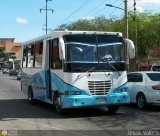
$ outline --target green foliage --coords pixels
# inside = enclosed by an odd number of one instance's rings
[[[3,47],[0,47],[0,58],[4,57],[5,56],[4,49]]]
[[[136,31],[137,33],[137,42],[138,56],[141,57],[146,56],[149,48],[154,47],[160,46],[160,14],[154,14],[146,12],[144,13],[136,13],[136,17],[134,21],[134,16],[128,16],[129,34],[129,39],[136,41]],[[56,29],[57,30],[66,30],[64,29],[70,30],[74,30],[93,31],[107,31],[120,32],[124,33],[124,18],[122,18],[118,20],[107,19],[103,16],[99,17],[95,17],[95,18],[91,20],[83,19],[84,20],[79,20],[70,24],[63,24]],[[134,15],[134,13],[130,12],[129,13],[130,15]]]
[[[9,54],[5,53],[5,48],[4,47],[0,47],[0,58],[3,58],[4,60],[5,61],[9,59]]]
[[[106,31],[110,30],[110,29],[112,22],[111,20],[104,19],[106,18],[102,16],[103,17],[96,17],[93,19],[89,20],[85,19],[79,20],[70,24],[63,24],[59,26],[56,30],[74,30],[89,31]]]

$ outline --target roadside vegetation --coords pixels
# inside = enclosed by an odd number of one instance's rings
[[[147,56],[148,50],[149,49],[153,47],[160,47],[160,14],[154,14],[146,12],[144,13],[136,13],[136,16],[134,20],[134,16],[128,16],[129,34],[129,39],[130,39],[137,43],[137,47],[138,57],[139,61],[142,58]],[[124,33],[124,18],[118,19],[107,19],[103,16],[99,17],[95,17],[95,18],[90,20],[84,19],[73,22],[69,24],[63,24],[59,26],[56,30],[74,30],[99,31],[113,31],[120,32]],[[137,39],[136,36],[136,30],[137,32]],[[130,14],[133,15],[132,11]]]
[[[2,47],[0,47],[0,58],[3,58],[3,61],[8,61],[9,57],[9,54],[6,53],[4,48]]]

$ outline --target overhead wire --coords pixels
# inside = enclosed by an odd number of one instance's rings
[[[116,8],[112,10],[112,12],[107,16],[110,16],[111,18],[111,14],[113,14],[116,10],[120,10]],[[122,1],[117,7],[120,7],[123,3]]]
[[[101,9],[95,13],[93,14],[96,15],[100,13],[105,10],[105,6],[103,9]]]
[[[112,4],[114,4],[120,0],[115,0],[117,1],[112,2]]]
[[[60,21],[57,22],[67,22],[67,20],[73,16],[83,8],[90,3],[91,3],[92,0],[88,0],[86,1],[85,1],[76,9],[68,16],[62,20]],[[94,11],[96,11],[95,13],[91,14],[93,15],[96,15],[100,13],[106,9],[106,7],[103,8],[98,10],[97,12],[96,10],[103,4],[105,3],[109,0],[104,0],[101,2],[95,7],[89,11],[84,15],[86,15],[93,12]],[[115,1],[111,3],[114,4],[118,2],[120,0],[115,0]],[[114,9],[112,13],[116,11],[116,9]],[[123,2],[120,4],[118,5],[121,6]]]
[[[93,13],[92,12],[96,10],[97,8],[101,6],[101,5],[105,5],[106,3],[108,0],[105,0],[103,1],[94,8],[88,12],[86,13],[90,13],[91,12],[93,14],[91,15],[96,15],[100,13],[105,10],[105,8],[101,9],[100,9],[97,11]],[[111,3],[113,4],[119,1],[120,0],[117,0],[113,2]],[[105,3],[105,4],[104,4],[104,3]]]
[[[124,14],[122,14],[119,16],[112,19],[120,19],[120,18],[124,17]],[[128,8],[129,10],[133,8],[134,6],[133,5]]]
[[[93,12],[94,11],[103,4],[107,1],[109,0],[105,0],[100,3],[94,8],[89,11],[84,15],[86,15]]]
[[[63,20],[63,21],[67,20],[79,11],[91,2],[93,0],[88,0],[84,2],[75,10],[68,16],[64,19]]]

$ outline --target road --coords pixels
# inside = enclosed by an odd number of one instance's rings
[[[14,134],[20,136],[32,136],[30,135],[39,136],[43,135],[48,136],[53,135],[64,136],[62,135],[69,136],[98,136],[102,135],[107,136],[114,136],[137,135],[149,134],[160,135],[160,118],[160,106],[150,106],[149,109],[144,111],[136,108],[136,106],[122,106],[116,114],[110,115],[105,108],[94,108],[78,109],[69,111],[63,115],[56,113],[52,105],[41,102],[37,102],[36,105],[30,105],[26,99],[26,96],[21,92],[20,87],[20,81],[16,80],[16,77],[11,77],[7,75],[0,74],[0,131],[0,136],[2,131],[7,130],[8,133]]]

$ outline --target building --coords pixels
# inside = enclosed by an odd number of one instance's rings
[[[21,43],[18,43],[14,42],[15,38],[0,38],[0,47],[3,47],[6,53],[9,54],[9,60],[12,64],[13,62],[13,69],[17,66],[14,66],[18,64],[16,63],[20,63],[21,59],[22,59],[21,56],[22,58],[21,54],[22,50],[21,47]],[[2,62],[2,57],[1,59],[1,64]]]
[[[12,57],[14,58],[12,59],[21,59],[21,43],[16,43],[14,42],[14,38],[0,38],[0,47],[4,47],[6,53],[10,54],[11,56]]]

